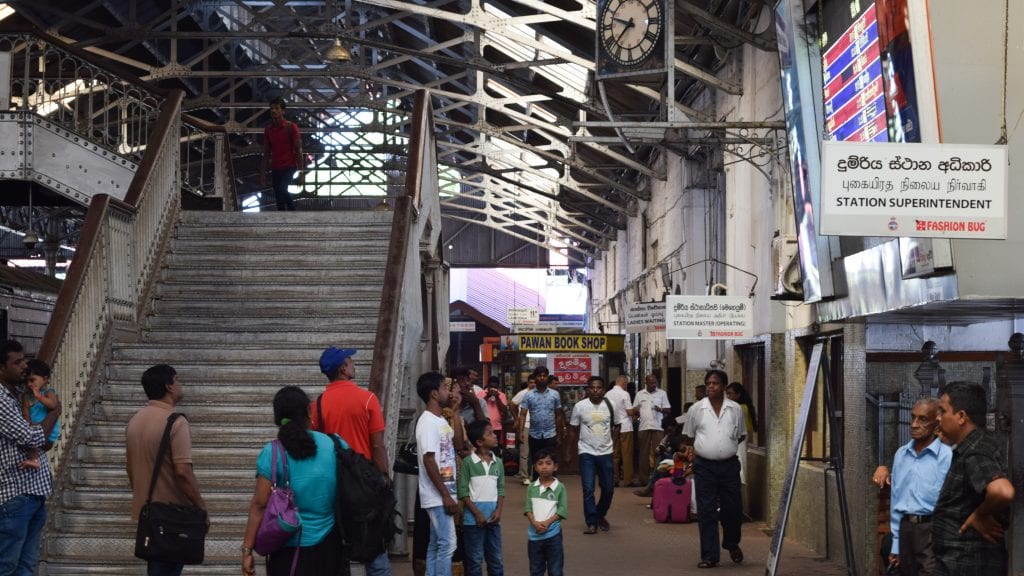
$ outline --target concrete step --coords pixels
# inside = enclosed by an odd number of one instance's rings
[[[367,210],[346,210],[340,211],[253,212],[181,211],[179,221],[181,226],[196,226],[213,227],[218,226],[248,228],[281,225],[298,227],[305,226],[334,227],[341,231],[369,226],[391,226],[392,212]]]
[[[107,382],[122,383],[132,386],[140,386],[142,374],[149,366],[166,363],[175,367],[182,381],[189,387],[210,387],[215,389],[227,385],[249,384],[254,385],[315,384],[322,385],[326,383],[325,377],[319,372],[317,351],[308,361],[272,363],[272,353],[268,353],[267,362],[248,364],[199,360],[193,360],[185,354],[157,359],[146,363],[124,362],[119,361],[108,363]],[[372,356],[368,352],[356,354],[356,382],[366,382],[372,365]],[[318,345],[324,345],[324,340]],[[349,340],[356,343],[360,341]]]
[[[314,268],[324,266],[330,266],[338,270],[340,265],[345,269],[356,266],[373,266],[382,267],[386,259],[387,250],[386,246],[379,247],[368,242],[357,251],[342,255],[318,252],[302,254],[274,252],[270,253],[256,253],[242,252],[238,253],[202,252],[170,252],[164,260],[164,266],[171,269],[189,268],[206,269],[222,269],[226,268],[243,269],[281,269]]]
[[[132,520],[129,509],[118,512],[98,514],[87,511],[62,511],[55,514],[53,526],[63,531],[83,534],[96,535],[105,534],[112,538],[135,533],[137,522]],[[210,528],[207,538],[234,538],[238,540],[244,532],[252,493],[239,495],[233,511],[215,511],[210,513]]]
[[[302,377],[245,381],[241,379],[234,382],[221,380],[214,383],[207,381],[192,381],[185,373],[178,378],[184,383],[187,405],[205,405],[223,401],[227,398],[243,400],[250,405],[257,405],[265,404],[268,408],[272,405],[273,397],[281,387],[287,384],[298,386],[309,395],[312,402],[323,390],[327,380],[320,374],[303,374]],[[134,404],[140,407],[146,404],[147,399],[139,381],[117,381],[105,383],[103,387],[103,402]]]
[[[131,491],[98,490],[89,488],[70,488],[55,496],[66,512],[93,512],[99,514],[111,513],[123,516],[130,507],[132,496]],[[255,474],[254,472],[249,484],[226,491],[209,489],[205,486],[202,487],[202,494],[209,511],[215,515],[238,512],[240,505],[248,507],[255,483]]]
[[[204,422],[240,426],[252,425],[263,426],[272,421],[272,408],[270,404],[262,402],[234,401],[230,404],[218,403],[207,403],[201,404],[193,402],[186,395],[184,403],[175,409],[187,415],[190,421],[194,423]],[[104,401],[94,404],[91,408],[93,415],[92,423],[126,423],[141,407],[140,403]],[[187,386],[184,394],[190,393]]]
[[[149,365],[161,363],[172,363],[187,358],[189,366],[204,364],[220,365],[225,364],[260,365],[269,367],[303,365],[315,366],[324,348],[332,343],[306,347],[286,347],[269,352],[266,347],[232,343],[218,346],[185,345],[157,345],[150,343],[137,343],[133,344],[117,343],[112,346],[111,364],[135,363]],[[357,365],[369,365],[369,360],[372,356],[372,349],[360,350],[354,358]],[[342,347],[354,347],[344,343],[336,343]]]
[[[225,307],[235,311],[244,307],[246,316],[257,317],[300,317],[321,314],[343,316],[375,317],[379,312],[380,302],[369,299],[355,303],[347,299],[337,298],[314,300],[237,299],[234,301],[222,299],[197,299],[191,296],[175,297],[164,295],[153,300],[150,313],[171,316],[203,316],[215,314],[224,315]]]
[[[161,314],[147,316],[145,323],[146,329],[154,331],[215,331],[222,334],[233,334],[243,332],[284,332],[310,330],[319,331],[323,330],[338,331],[354,331],[366,326],[377,326],[377,314],[364,316],[346,315],[336,315],[318,312],[307,316],[271,317],[260,314],[250,315],[250,309],[242,308],[235,310],[224,310],[200,316],[184,316]]]
[[[266,299],[321,301],[348,301],[368,306],[376,302],[379,307],[382,288],[382,279],[362,281],[350,281],[335,279],[314,281],[307,281],[298,286],[293,282],[284,282],[277,284],[262,284],[255,280],[248,282],[177,282],[172,279],[163,281],[157,285],[155,298],[169,298],[215,299],[223,301],[226,307],[236,307],[251,300]]]
[[[89,464],[83,463],[76,463],[69,476],[71,483],[79,489],[83,487],[93,489],[99,486],[112,491],[130,493],[131,489],[129,485],[122,452],[120,463]],[[242,489],[249,490],[254,486],[256,456],[254,455],[248,467],[214,468],[207,466],[197,466],[194,470],[201,492],[205,494],[207,490],[228,492]]]
[[[242,449],[260,448],[266,442],[276,438],[279,429],[273,424],[272,410],[267,410],[265,424],[231,425],[215,423],[190,422],[194,446],[230,446]],[[123,450],[125,439],[125,425],[120,423],[95,423],[83,428],[83,439],[85,444],[93,446],[110,445],[120,446]]]
[[[251,331],[226,334],[222,332],[197,330],[191,331],[179,331],[146,330],[143,335],[147,340],[158,344],[187,343],[216,345],[234,341],[244,342],[248,344],[265,344],[268,348],[294,346],[322,346],[326,343],[346,342],[351,343],[357,348],[370,346],[375,333],[370,331],[362,332],[349,332],[339,331],[330,326],[323,326],[316,329],[309,329],[301,331]]]
[[[64,534],[59,538],[49,538],[45,545],[46,557],[54,564],[66,563],[70,565],[84,563],[96,567],[93,574],[132,574],[137,575],[145,573],[145,563],[134,558],[134,544],[135,526],[133,525],[115,534],[88,531],[78,534]],[[235,533],[222,533],[216,530],[216,521],[211,519],[211,534],[207,536],[205,543],[205,557],[203,566],[186,567],[183,574],[240,574],[240,546],[244,523],[241,528],[231,525]],[[114,572],[104,566],[124,566],[132,569],[124,572]],[[218,571],[221,564],[234,571]],[[48,563],[46,575],[61,573],[51,571]],[[77,574],[90,572],[62,572],[66,574]]]
[[[325,256],[334,256],[342,259],[348,254],[353,254],[362,249],[368,249],[375,252],[387,251],[388,241],[387,237],[376,235],[367,235],[363,237],[319,238],[301,238],[289,239],[285,242],[273,237],[259,237],[248,239],[243,242],[236,238],[226,237],[222,238],[196,237],[175,238],[169,250],[170,254],[185,253],[257,254],[275,254],[280,253],[299,254],[319,254]]]
[[[312,283],[334,282],[339,283],[375,283],[379,285],[383,282],[384,271],[379,262],[361,267],[333,264],[315,268],[212,268],[166,269],[161,270],[161,279],[167,282],[204,284],[213,283],[251,284],[255,283],[268,284],[301,285]]]

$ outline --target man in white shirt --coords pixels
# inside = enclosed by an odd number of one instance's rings
[[[607,531],[611,528],[606,516],[611,504],[614,490],[614,463],[613,448],[619,424],[612,403],[605,398],[605,381],[599,375],[589,378],[587,391],[588,399],[575,403],[570,420],[570,426],[574,438],[578,439],[579,467],[583,492],[584,514],[587,527],[583,534],[596,534],[598,530]],[[600,499],[595,505],[595,475],[600,485],[601,493]]]
[[[519,445],[520,465],[519,469],[523,485],[529,485],[532,472],[529,466],[529,445],[528,438],[530,426],[530,417],[528,412],[526,418],[523,428],[523,435],[517,438]],[[511,401],[511,408],[513,416],[520,414],[520,407],[526,395],[535,388],[535,379],[532,374],[528,377],[527,386],[514,395]]]
[[[663,429],[662,424],[663,416],[671,411],[669,400],[665,391],[659,388],[659,376],[653,372],[645,377],[645,389],[638,392],[633,402],[632,409],[639,417],[638,434],[637,438],[639,461],[637,482],[642,486],[646,486],[649,481],[649,475],[654,463],[657,445],[661,442]]]
[[[714,568],[721,560],[718,539],[718,520],[722,525],[721,548],[729,550],[731,560],[735,563],[743,562],[743,553],[739,546],[741,535],[741,520],[740,465],[737,455],[738,445],[746,436],[745,416],[740,405],[726,398],[724,393],[728,377],[723,370],[710,370],[704,378],[708,396],[689,409],[683,432],[688,444],[687,453],[695,453],[694,470],[701,552],[700,568]]]
[[[632,401],[626,388],[628,384],[628,377],[624,374],[620,374],[616,379],[614,384],[605,396],[611,403],[615,411],[616,422],[620,424],[619,434],[614,446],[613,458],[614,462],[615,482],[616,486],[634,485],[633,468],[634,443],[633,424],[631,412]]]

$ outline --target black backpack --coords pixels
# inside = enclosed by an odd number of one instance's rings
[[[387,477],[381,473],[371,461],[350,448],[343,447],[337,436],[331,435],[335,445],[337,486],[335,504],[335,520],[338,531],[347,549],[347,556],[352,560],[364,563],[370,562],[386,551],[394,536],[402,533],[401,516],[397,510],[397,502],[393,488]],[[318,397],[317,406],[319,420],[322,426],[321,402]]]

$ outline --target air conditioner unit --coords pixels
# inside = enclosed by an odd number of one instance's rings
[[[803,300],[802,281],[799,262],[799,254],[797,238],[792,235],[779,235],[772,239],[772,264],[774,276],[773,293],[772,299],[781,300]]]

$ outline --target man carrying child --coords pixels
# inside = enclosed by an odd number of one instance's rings
[[[505,492],[504,464],[495,457],[493,451],[499,444],[491,423],[485,420],[478,420],[467,426],[467,435],[475,451],[463,459],[458,479],[458,496],[464,504],[463,521],[463,532],[466,576],[482,576],[482,564],[486,558],[488,576],[503,576],[502,544],[500,522]]]

